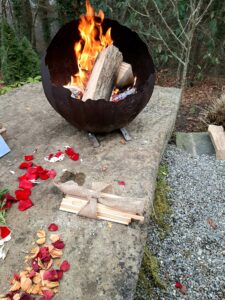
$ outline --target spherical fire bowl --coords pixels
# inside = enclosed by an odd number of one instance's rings
[[[41,69],[43,86],[46,97],[54,109],[69,122],[79,129],[94,133],[106,133],[124,127],[136,117],[146,105],[150,99],[154,88],[155,76],[154,65],[151,57],[145,44],[135,32],[113,20],[109,19],[105,19],[102,25],[104,34],[111,26],[111,35],[114,42],[112,43],[123,53],[123,61],[131,64],[136,81],[137,93],[132,95],[128,95],[125,99],[116,103],[108,101],[104,99],[95,100],[89,99],[85,102],[81,100],[72,98],[70,90],[62,86],[70,83],[70,77],[78,72],[78,68],[74,52],[74,44],[80,40],[80,35],[78,29],[78,20],[75,20],[65,25],[60,29],[51,42],[42,61]]]

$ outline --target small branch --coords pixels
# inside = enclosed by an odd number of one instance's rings
[[[179,45],[182,45],[183,49],[184,47],[186,51],[186,47],[185,45],[177,36],[168,24],[164,17],[163,16],[161,11],[160,11],[158,6],[156,2],[154,1],[156,0],[152,0],[153,4],[154,4],[157,11],[166,27],[174,38],[181,44]]]
[[[213,1],[214,0],[210,0],[207,6],[199,18],[198,18],[196,26],[200,23],[207,12]]]
[[[147,15],[142,13],[139,11],[138,11],[131,6],[130,3],[127,3],[127,6],[136,13],[142,16],[150,18],[148,17],[150,17],[148,13]]]
[[[185,65],[184,61],[181,60],[171,49],[165,41],[158,30],[157,29],[156,27],[156,31],[159,37],[165,46],[168,50],[174,57],[175,58],[184,66]]]

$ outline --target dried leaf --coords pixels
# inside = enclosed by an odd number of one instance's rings
[[[213,230],[217,229],[218,225],[210,218],[208,218],[208,223],[212,229],[215,229]]]
[[[14,280],[13,284],[9,290],[11,292],[12,292],[16,291],[20,289],[21,285],[19,281]]]
[[[61,258],[63,254],[62,250],[60,249],[53,248],[53,249],[50,253],[51,257],[54,258]]]
[[[42,245],[46,242],[46,238],[44,236],[43,238],[39,238],[36,242],[38,245]]]
[[[57,242],[56,241],[60,240],[60,236],[55,234],[53,234],[50,236],[50,240],[53,242]]]
[[[36,273],[35,277],[33,279],[33,283],[35,284],[39,284],[42,280],[41,275],[38,273]]]
[[[59,282],[55,281],[45,281],[45,282],[44,286],[48,288],[52,288],[51,289],[59,286]]]
[[[40,247],[36,246],[38,247],[33,248],[31,251],[32,256],[31,254],[30,257],[31,259],[36,258],[36,257],[38,254],[40,250]]]
[[[32,282],[30,278],[22,277],[21,278],[21,287],[22,291],[26,291],[25,292],[32,286]]]
[[[40,230],[37,231],[37,237],[40,238],[45,238],[46,236],[46,232],[45,231],[40,229]]]

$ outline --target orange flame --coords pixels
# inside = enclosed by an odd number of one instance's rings
[[[81,38],[79,42],[75,43],[74,49],[79,71],[71,77],[71,85],[74,85],[84,89],[86,85],[90,75],[96,59],[99,53],[105,48],[113,43],[111,36],[111,28],[108,29],[105,35],[103,33],[102,26],[101,26],[104,19],[104,14],[102,10],[99,11],[97,15],[96,15],[92,6],[90,5],[88,0],[86,0],[86,16],[81,16],[80,19],[78,28],[80,33]]]

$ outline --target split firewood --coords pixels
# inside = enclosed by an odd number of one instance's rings
[[[122,62],[122,64],[120,66],[116,81],[116,87],[121,88],[123,88],[130,85],[133,85],[134,81],[134,77],[131,65],[125,62]]]
[[[110,45],[101,52],[98,56],[96,60],[93,68],[83,96],[82,101],[85,101],[89,99],[95,100],[102,99],[109,101],[114,87],[119,68],[122,62],[123,58],[122,54],[116,46]]]
[[[78,197],[84,199],[88,199],[91,197],[98,199],[98,202],[113,209],[121,210],[122,211],[141,215],[143,214],[146,202],[147,199],[143,198],[137,198],[133,199],[129,197],[124,197],[113,194],[99,192],[79,186],[73,181],[68,181],[64,183],[55,183],[56,186],[65,194],[72,196]]]
[[[66,211],[69,212],[88,217],[90,217],[101,220],[105,220],[115,222],[122,224],[127,225],[133,220],[131,219],[136,220],[142,222],[144,221],[144,217],[131,213],[122,211],[115,209],[112,208],[96,202],[96,210],[94,215],[87,210],[86,214],[80,213],[83,209],[87,208],[88,210],[88,200],[82,199],[78,197],[70,196],[67,195],[62,201],[60,208],[60,210]]]
[[[225,135],[224,131],[223,126],[209,125],[208,130],[208,132],[210,136],[215,149],[216,155],[216,159],[221,160],[225,160]]]

